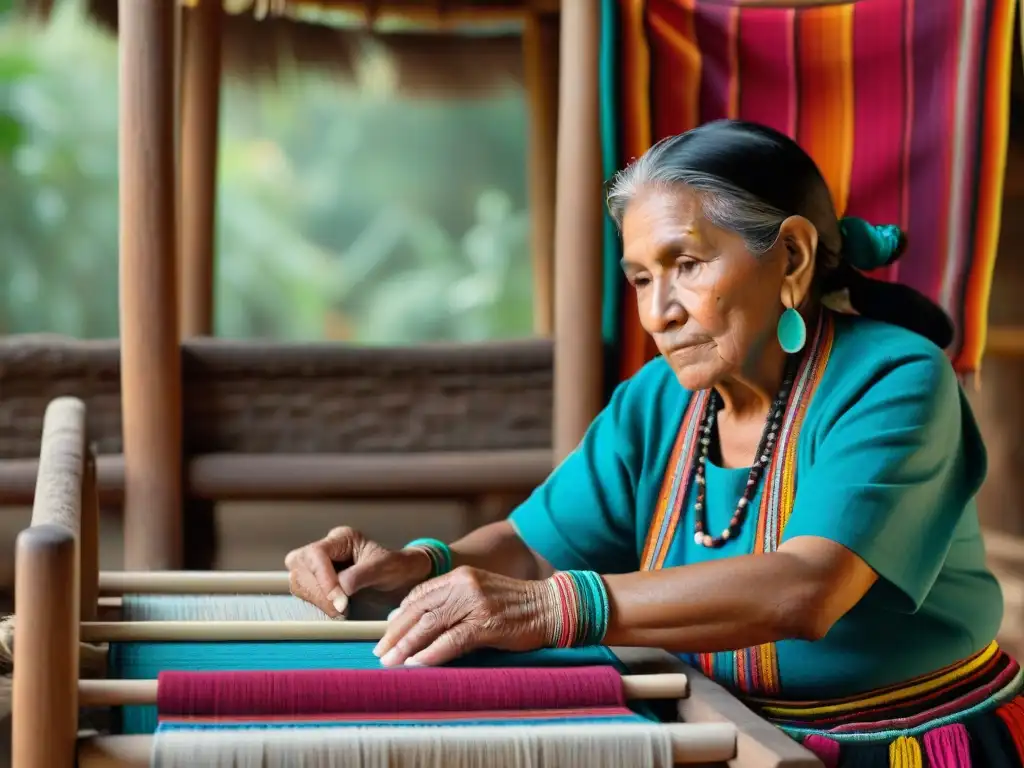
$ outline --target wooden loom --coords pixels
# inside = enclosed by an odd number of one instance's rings
[[[87,448],[84,404],[71,397],[52,401],[46,415],[31,526],[20,534],[17,543],[16,605],[19,612],[14,631],[13,761],[20,768],[55,768],[77,764],[85,768],[149,765],[151,737],[79,734],[79,708],[152,703],[157,693],[156,681],[79,680],[80,653],[98,651],[93,644],[122,641],[211,641],[328,639],[343,641],[379,638],[384,622],[229,622],[117,622],[121,598],[129,594],[250,594],[287,593],[286,573],[170,572],[99,573],[97,562],[97,492],[93,460]],[[679,762],[754,768],[820,766],[816,758],[706,678],[663,652],[624,648],[615,652],[631,673],[622,677],[627,699],[678,699],[679,722],[665,725],[672,732],[674,758]]]

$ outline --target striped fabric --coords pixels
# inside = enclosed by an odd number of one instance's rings
[[[987,766],[1019,767],[1024,749],[1024,704],[1020,698],[1024,676],[1019,664],[993,643],[976,654],[946,668],[901,684],[828,703],[748,699],[748,704],[817,754],[828,767],[834,765],[887,768],[980,768]]]
[[[392,670],[381,667],[373,668],[318,670],[273,670],[161,671],[158,676],[159,734],[174,731],[236,732],[254,729],[321,729],[421,727],[613,724],[644,724],[650,722],[628,708],[620,672],[611,665],[541,666],[505,665],[498,668],[463,667]]]
[[[607,176],[661,139],[718,118],[741,118],[769,125],[795,138],[818,163],[830,186],[840,215],[857,216],[878,224],[898,224],[908,233],[909,251],[899,262],[875,275],[909,284],[944,307],[953,318],[958,332],[949,352],[959,374],[977,372],[984,348],[988,302],[998,236],[1007,139],[1014,0],[861,0],[854,4],[803,9],[731,7],[719,0],[602,0],[601,121],[604,171]],[[628,378],[656,353],[637,320],[635,300],[619,271],[620,244],[609,222],[605,246],[604,330],[607,344],[618,353],[617,377]]]
[[[754,552],[775,552],[792,511],[795,498],[798,438],[805,414],[827,367],[834,338],[834,317],[830,311],[822,311],[808,348],[796,374],[782,420],[777,447],[766,471],[764,489],[758,511]],[[641,570],[657,570],[665,567],[668,554],[685,512],[692,475],[693,457],[698,449],[698,439],[709,393],[704,389],[694,394],[684,415],[663,482],[659,500],[649,527],[641,560]],[[748,695],[773,696],[781,692],[777,648],[773,642],[728,652],[697,654],[703,674],[730,688]]]

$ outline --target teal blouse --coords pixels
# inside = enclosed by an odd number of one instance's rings
[[[818,642],[790,640],[776,644],[778,674],[784,698],[826,699],[860,693],[929,673],[979,651],[994,639],[1002,618],[1002,593],[986,564],[974,497],[986,474],[986,452],[971,411],[945,353],[923,338],[903,329],[858,317],[836,316],[833,349],[806,412],[796,446],[796,493],[781,541],[807,535],[831,539],[853,551],[881,576],[869,593]],[[619,386],[578,447],[510,518],[526,544],[558,569],[589,569],[604,573],[636,572],[682,418],[692,393],[682,388],[664,360],[657,358]],[[679,566],[751,553],[755,543],[756,514],[749,514],[741,534],[715,550],[693,542],[695,493],[691,486],[664,567]],[[747,479],[748,469],[719,468],[708,461],[706,497],[709,533],[726,529]],[[714,666],[721,683],[734,685],[725,661]],[[756,513],[761,491],[750,507]]]

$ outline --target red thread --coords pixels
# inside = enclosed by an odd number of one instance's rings
[[[158,713],[172,715],[291,715],[337,713],[381,713],[446,712],[486,710],[571,709],[626,706],[619,673],[609,666],[564,668],[430,668],[381,670],[162,672],[158,679]]]

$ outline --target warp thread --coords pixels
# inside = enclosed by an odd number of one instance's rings
[[[122,600],[121,620],[128,621],[330,621],[329,617],[313,605],[290,595],[125,595]]]
[[[670,768],[673,764],[672,736],[659,726],[638,724],[594,727],[569,725],[524,727],[418,728],[281,729],[253,730],[242,735],[234,732],[157,731],[151,763],[155,768],[189,768],[198,764],[212,768],[290,768],[294,766],[316,766],[322,768],[492,768],[499,765],[505,768],[617,768],[642,765],[652,768]]]
[[[331,619],[316,607],[292,595],[125,595],[122,600],[121,618],[126,621],[324,621]],[[399,603],[399,597],[394,594],[370,590],[365,590],[349,603],[344,616],[351,620],[382,620]]]

